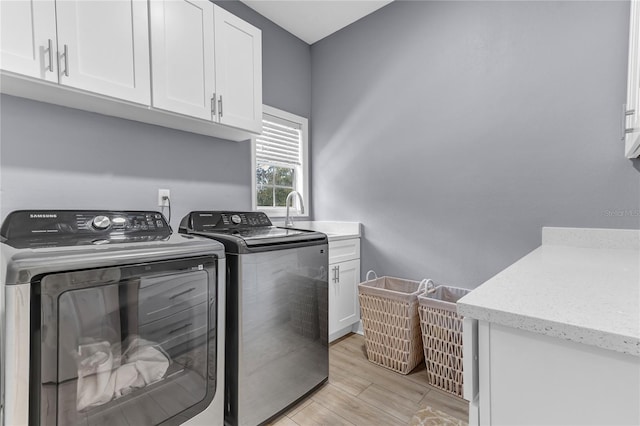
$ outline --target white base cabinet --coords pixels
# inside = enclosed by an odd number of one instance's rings
[[[640,425],[640,358],[635,356],[492,323],[464,318],[464,365],[465,399],[470,401],[470,425],[558,425],[562,424],[589,425]]]
[[[353,325],[360,321],[360,310],[358,298],[358,285],[360,281],[360,238],[329,242],[329,342],[347,334],[352,331]]]

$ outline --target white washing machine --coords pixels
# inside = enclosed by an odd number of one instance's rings
[[[224,409],[225,254],[223,244],[207,239],[173,233],[161,213],[140,211],[14,211],[5,220],[1,229],[2,277],[0,296],[2,323],[0,386],[2,390],[1,424],[10,425],[205,425],[223,425]]]

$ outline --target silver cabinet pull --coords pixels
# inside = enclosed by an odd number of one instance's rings
[[[340,269],[339,265],[337,266],[336,267],[337,271],[336,282],[339,282],[340,280]]]
[[[338,274],[338,268],[339,267],[335,266],[332,268],[333,276],[332,281],[333,283],[337,283],[338,282],[337,278]]]
[[[220,95],[218,103],[219,115],[221,118],[223,115],[223,104],[222,95]]]
[[[639,129],[631,128],[627,128],[626,125],[626,121],[627,117],[634,115],[636,111],[637,110],[633,109],[626,110],[627,105],[623,103],[622,118],[622,131],[621,140],[624,141],[626,137],[626,135],[634,132],[638,130]]]
[[[53,66],[53,43],[52,39],[48,39],[48,48],[49,66],[47,67],[50,72],[52,72],[54,71]]]
[[[68,54],[68,45],[66,44],[65,43],[63,51],[64,61],[64,66],[65,66],[63,74],[67,77],[69,76]]]
[[[212,118],[214,118],[216,114],[216,93],[214,92],[212,97],[211,100],[211,110]]]

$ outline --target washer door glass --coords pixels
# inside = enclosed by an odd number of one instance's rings
[[[41,323],[41,401],[40,418],[42,424],[75,425],[157,425],[212,399],[215,386],[210,383],[209,377],[215,378],[215,286],[210,285],[213,267],[206,268],[201,258],[195,267],[173,269],[171,262],[141,267],[113,268],[48,275],[41,279],[43,316]]]

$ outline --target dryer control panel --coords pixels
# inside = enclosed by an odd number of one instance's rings
[[[61,210],[24,210],[10,213],[3,224],[0,233],[3,242],[17,248],[117,243],[148,241],[167,239],[171,234],[171,228],[162,214],[154,211],[110,211],[88,210],[83,211]]]

